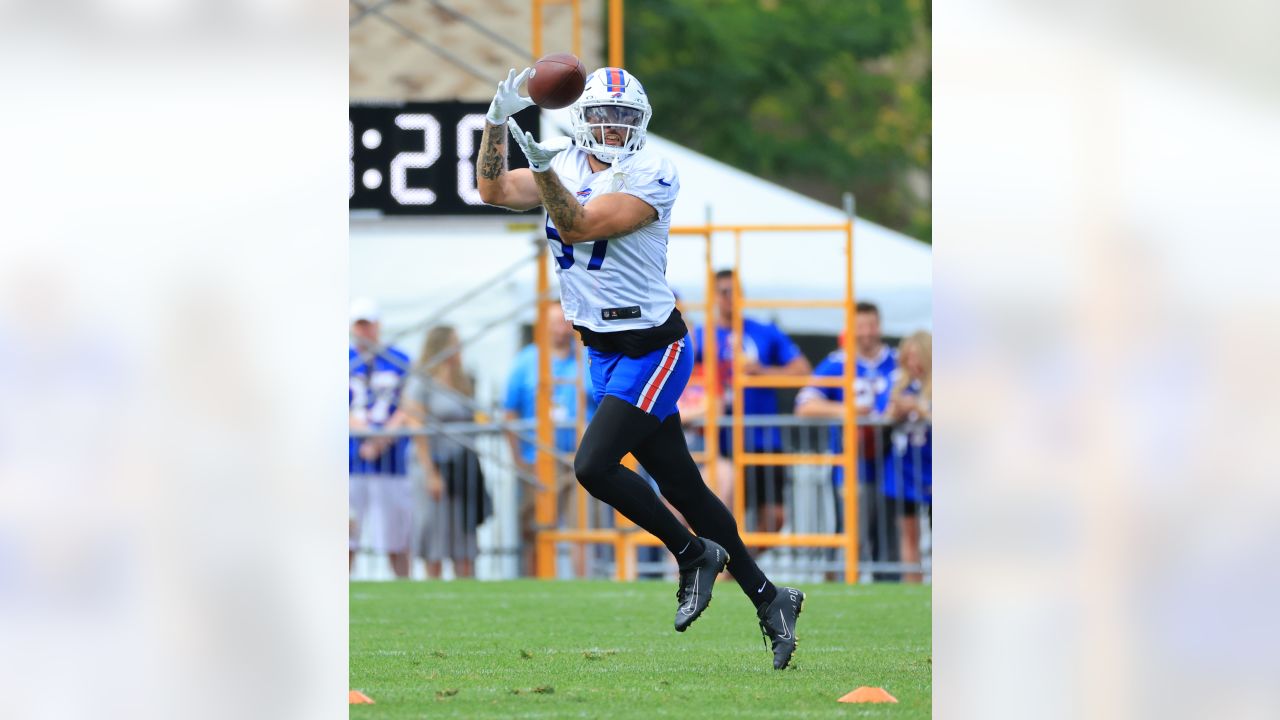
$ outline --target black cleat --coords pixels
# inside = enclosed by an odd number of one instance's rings
[[[675,617],[675,630],[683,633],[701,614],[709,605],[712,595],[712,587],[718,575],[723,571],[729,560],[729,556],[723,547],[712,541],[704,538],[704,552],[686,565],[680,565],[680,582],[676,596],[679,604]]]
[[[760,607],[757,612],[763,636],[771,643],[774,656],[774,669],[786,669],[797,646],[797,641],[795,635],[796,621],[803,607],[805,594],[799,590],[787,587],[778,587],[775,599],[767,605]]]

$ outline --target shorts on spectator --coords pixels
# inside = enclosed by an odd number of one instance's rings
[[[413,529],[414,499],[412,483],[408,475],[364,474],[351,474],[349,478],[349,503],[350,517],[354,522],[348,548],[353,551],[363,547],[379,553],[396,553],[407,552],[410,548]]]

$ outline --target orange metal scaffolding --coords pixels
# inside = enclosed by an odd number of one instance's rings
[[[571,33],[572,53],[576,56],[581,57],[581,13],[580,0],[531,0],[532,17],[531,15],[532,36],[531,53],[533,61],[544,56],[543,47],[543,31],[544,7],[550,5],[570,5],[572,12],[572,28]]]
[[[853,214],[849,207],[849,221],[840,224],[750,225],[712,225],[672,227],[670,236],[700,236],[704,241],[706,265],[706,303],[683,303],[686,309],[705,311],[704,328],[713,327],[716,298],[712,245],[716,233],[731,233],[734,241],[733,338],[743,338],[744,309],[783,308],[844,309],[845,326],[852,328],[855,305],[853,274]],[[848,478],[857,477],[854,466],[857,454],[856,413],[853,397],[854,365],[846,362],[843,376],[832,378],[805,378],[778,376],[743,376],[743,352],[733,352],[733,407],[742,408],[745,388],[796,388],[810,385],[845,388],[842,454],[746,453],[745,429],[740,412],[732,415],[734,497],[732,510],[746,545],[762,547],[844,548],[846,582],[854,583],[858,576],[857,492],[844,492],[845,531],[838,534],[751,532],[745,530],[745,468],[752,465],[842,465]],[[744,233],[796,233],[842,232],[845,236],[844,293],[843,299],[779,300],[743,299],[740,283],[742,256],[741,249]],[[616,513],[615,529],[587,528],[587,492],[578,485],[572,529],[557,529],[554,466],[550,453],[540,451],[537,469],[542,488],[537,497],[537,577],[554,577],[554,547],[557,542],[614,545],[617,579],[633,579],[635,548],[662,544]],[[540,305],[536,335],[539,345],[538,438],[543,447],[554,446],[551,412],[551,389],[557,381],[552,378],[544,316]],[[720,396],[708,391],[706,398],[706,451],[693,454],[698,462],[714,462],[719,456]],[[545,247],[538,260],[538,293],[543,298],[550,281]],[[718,362],[702,363],[702,381],[707,388],[718,388]],[[715,332],[704,332],[703,358],[718,358]],[[578,427],[580,438],[585,407],[581,379],[578,380]],[[854,357],[853,334],[846,331],[843,342],[847,357]],[[634,467],[634,458],[627,457],[628,466]]]
[[[582,54],[582,37],[581,0],[531,0],[531,9],[532,59],[536,60],[544,55],[543,30],[544,8],[549,5],[571,5],[572,13],[572,53],[580,58]],[[623,34],[624,4],[623,0],[608,0],[609,8],[608,14],[609,66],[616,67],[623,67]]]

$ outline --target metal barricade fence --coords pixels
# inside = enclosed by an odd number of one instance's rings
[[[530,505],[539,485],[531,473],[519,471],[511,456],[507,435],[510,431],[526,438],[534,432],[534,420],[502,422],[463,422],[429,423],[427,428],[411,429],[349,431],[352,439],[396,438],[395,452],[403,456],[391,465],[404,470],[403,475],[376,475],[373,483],[407,483],[412,496],[413,513],[410,549],[413,564],[412,577],[426,577],[427,563],[441,563],[444,574],[459,577],[459,562],[472,561],[474,576],[481,579],[507,579],[521,576],[520,553],[533,540],[527,533],[522,537],[520,505]],[[383,508],[375,505],[367,515],[366,527],[356,528],[360,551],[351,577],[357,579],[384,579],[393,576],[379,546],[388,523]],[[442,486],[439,500],[430,495],[422,455],[415,442],[420,437],[428,440],[431,461],[440,476]],[[571,468],[572,456],[563,456],[559,464]]]
[[[572,476],[572,456],[557,453],[556,520],[554,526],[535,524],[532,505],[539,486],[534,475],[519,472],[510,452],[507,431],[528,439],[534,433],[535,420],[507,422],[431,424],[427,429],[351,433],[356,438],[397,436],[406,456],[406,478],[381,476],[383,482],[408,482],[414,495],[412,546],[415,578],[425,576],[424,562],[441,562],[456,575],[459,562],[474,561],[474,576],[483,579],[506,579],[531,574],[532,567],[521,559],[540,532],[556,539],[556,576],[611,578],[675,577],[676,567],[656,539],[617,517],[612,509],[582,491]],[[859,581],[929,579],[931,570],[931,427],[926,423],[891,425],[878,420],[859,420],[858,491]],[[845,531],[842,468],[827,464],[768,465],[745,473],[739,526],[750,532],[778,532],[785,536],[841,535]],[[841,432],[841,420],[776,415],[744,417],[746,452],[776,452],[800,457],[835,453]],[[802,543],[753,549],[764,572],[781,581],[843,580],[843,547],[811,547]],[[720,458],[704,457],[705,430],[700,423],[688,423],[685,436],[709,486],[732,510],[735,505],[730,443],[719,442]],[[426,476],[413,440],[418,435],[428,438],[443,485],[442,499],[434,501],[426,491]],[[355,577],[391,577],[384,560],[366,549],[357,564]],[[379,533],[377,513],[362,531],[365,540]]]

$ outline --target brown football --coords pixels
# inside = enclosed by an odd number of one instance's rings
[[[544,56],[534,64],[534,72],[527,82],[527,87],[530,98],[539,106],[545,109],[559,109],[567,107],[576,101],[581,95],[585,86],[586,74],[585,67],[575,55],[568,53],[555,53]]]

